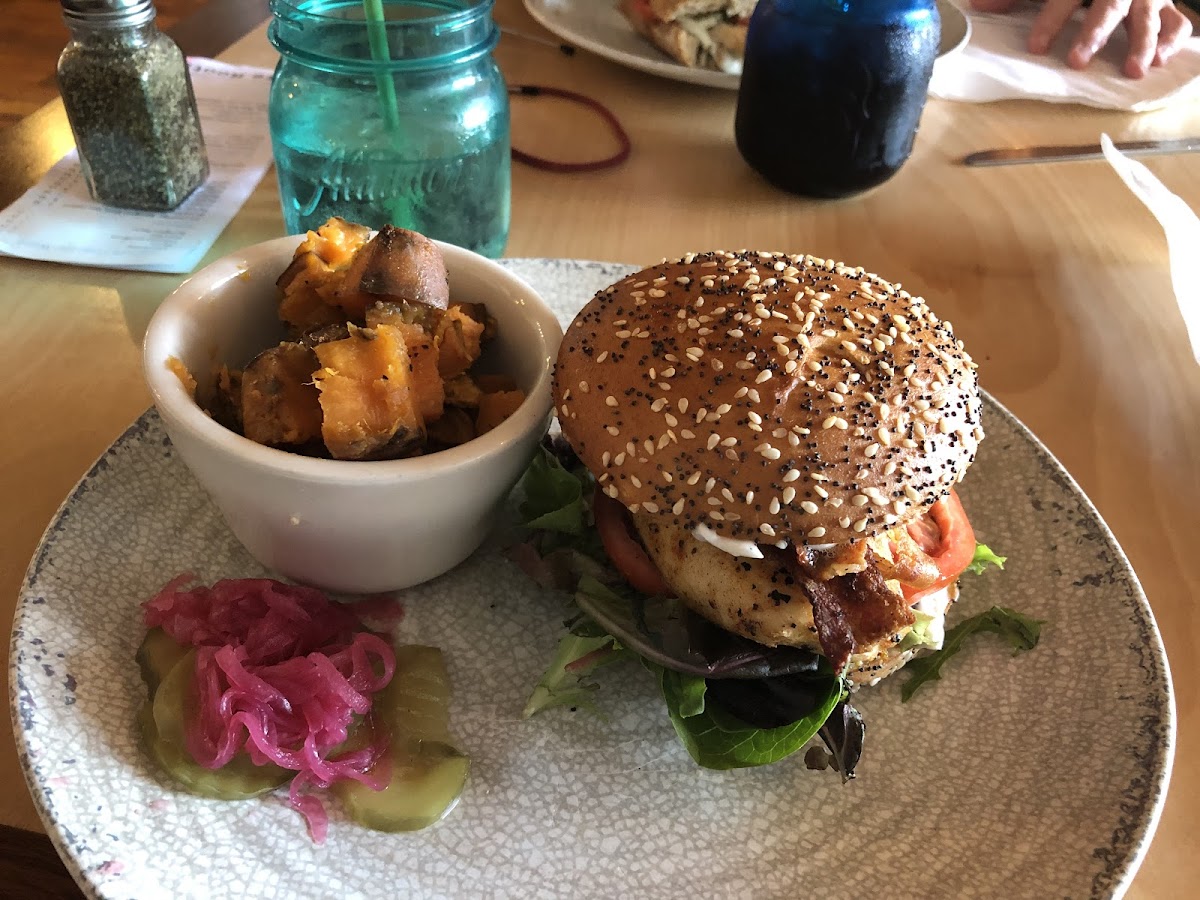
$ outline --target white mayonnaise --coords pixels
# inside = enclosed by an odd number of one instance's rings
[[[692,532],[694,537],[732,556],[737,557],[760,559],[764,558],[762,551],[755,541],[748,540],[741,540],[724,537],[718,534],[706,525],[696,525]],[[808,548],[817,551],[824,551],[833,549],[838,545],[832,543],[804,545]],[[779,549],[786,549],[791,543],[785,539],[777,542],[773,545]]]
[[[732,556],[759,559],[763,559],[763,553],[754,541],[748,540],[738,540],[721,536],[705,525],[699,524],[693,530],[693,536]]]
[[[945,587],[922,598],[912,607],[935,618],[929,625],[928,632],[931,639],[936,640],[936,645],[933,649],[942,649],[945,635],[945,615],[951,602],[949,587]]]

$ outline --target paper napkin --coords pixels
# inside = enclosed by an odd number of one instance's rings
[[[168,273],[187,273],[194,269],[260,181],[273,158],[266,116],[271,70],[230,65],[209,59],[189,59],[189,64],[210,166],[210,177],[178,209],[164,213],[115,209],[94,202],[88,194],[74,149],[19,199],[0,213],[0,254],[78,265]]]
[[[1040,57],[1025,50],[1030,27],[1042,4],[1029,0],[1005,14],[986,14],[969,9],[969,0],[954,0],[970,20],[972,32],[967,46],[936,64],[929,93],[943,99],[978,102],[1025,98],[1139,112],[1159,108],[1180,99],[1200,98],[1200,38],[1192,37],[1166,67],[1152,67],[1142,79],[1131,79],[1122,74],[1122,66],[1130,46],[1124,30],[1120,25],[1107,45],[1098,52],[1087,68],[1079,72],[1068,67],[1064,57],[1085,11],[1080,9],[1048,54]]]
[[[1144,165],[1129,158],[1116,149],[1108,135],[1102,134],[1101,147],[1105,157],[1130,190],[1144,203],[1163,227],[1167,240],[1172,284],[1184,323],[1190,338],[1196,362],[1200,363],[1200,258],[1196,252],[1200,245],[1200,219],[1181,198],[1173,193]]]

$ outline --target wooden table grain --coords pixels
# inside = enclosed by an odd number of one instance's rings
[[[1178,712],[1178,746],[1172,783],[1156,838],[1127,896],[1134,899],[1193,896],[1200,872],[1193,836],[1200,828],[1200,666],[1193,648],[1200,640],[1200,621],[1192,607],[1200,592],[1200,568],[1193,565],[1200,539],[1200,368],[1191,355],[1170,283],[1165,239],[1157,224],[1103,161],[968,170],[959,163],[964,154],[987,147],[1096,141],[1103,131],[1116,139],[1200,134],[1200,103],[1137,115],[1025,102],[978,105],[929,102],[912,160],[894,179],[868,195],[836,203],[792,198],[769,187],[743,165],[731,140],[735,94],[661,80],[580,52],[571,56],[506,34],[496,53],[510,84],[552,85],[578,91],[605,103],[622,120],[634,143],[631,158],[619,169],[569,176],[514,166],[512,232],[506,255],[586,258],[642,264],[697,249],[746,247],[808,252],[865,266],[925,297],[959,334],[980,364],[982,384],[1041,437],[1097,505],[1139,573],[1163,634],[1173,670]],[[55,508],[90,464],[150,402],[138,367],[139,343],[150,315],[180,277],[97,270],[8,259],[0,262],[0,534],[0,615],[10,619],[28,560]],[[582,160],[610,153],[613,139],[595,115],[557,99],[517,97],[513,102],[513,143],[543,156]],[[206,258],[283,233],[274,177],[269,174]],[[43,830],[21,776],[11,731],[0,736],[0,825]],[[1200,166],[1193,155],[1149,159],[1147,165],[1194,209],[1200,209]],[[270,47],[259,29],[222,55],[232,61],[272,65]],[[542,33],[516,0],[499,0],[499,22],[529,34]],[[0,135],[0,171],[9,161]]]

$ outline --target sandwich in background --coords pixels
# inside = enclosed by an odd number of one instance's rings
[[[749,19],[758,0],[619,0],[618,7],[637,32],[674,59],[688,67],[709,69],[741,75]]]

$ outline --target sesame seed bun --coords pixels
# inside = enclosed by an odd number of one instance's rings
[[[865,271],[828,260],[775,253],[721,251],[690,255],[637,272],[596,295],[569,326],[557,357],[554,402],[564,435],[606,492],[636,513],[667,516],[686,528],[704,524],[721,536],[764,543],[833,544],[861,539],[917,517],[963,477],[983,436],[976,369],[947,322],[940,321],[922,300]]]

